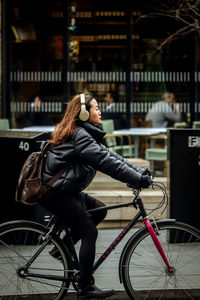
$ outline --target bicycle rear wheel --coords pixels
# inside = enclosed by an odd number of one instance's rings
[[[59,239],[57,239],[55,235],[33,262],[28,269],[28,272],[32,273],[36,276],[23,277],[23,268],[44,242],[44,238],[47,232],[43,226],[36,223],[25,221],[16,221],[3,224],[0,227],[0,296],[6,296],[6,299],[43,299],[43,295],[48,296],[48,299],[62,299],[67,291],[70,283],[69,262],[69,258]],[[54,280],[46,278],[38,278],[36,274],[45,275],[65,276],[66,280],[64,281]],[[61,260],[59,261],[50,256],[49,251],[55,246],[60,254]]]
[[[169,274],[165,265],[153,242],[151,237],[146,229],[140,230],[138,234],[135,238],[131,238],[128,243],[125,251],[121,260],[122,280],[127,293],[131,299],[143,300],[160,299],[178,299],[182,300],[187,299],[200,299],[200,231],[188,225],[177,222],[169,222],[158,222],[159,235],[158,237],[162,245],[170,264],[173,268],[173,273]]]

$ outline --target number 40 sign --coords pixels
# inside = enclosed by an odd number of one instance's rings
[[[24,151],[29,151],[30,147],[29,143],[27,142],[21,141],[19,144],[19,149],[23,150]]]

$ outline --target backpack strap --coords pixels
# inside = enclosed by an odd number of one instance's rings
[[[46,191],[50,189],[51,187],[56,181],[66,170],[70,168],[71,164],[72,163],[68,163],[67,166],[66,166],[63,168],[55,175],[44,185],[43,186],[43,187],[45,190]]]
[[[48,141],[42,141],[40,146],[40,150],[43,151],[45,151],[50,144]]]

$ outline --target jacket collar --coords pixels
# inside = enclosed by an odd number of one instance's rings
[[[94,124],[88,123],[90,122],[85,122],[79,121],[78,125],[81,127],[83,127],[96,141],[100,143],[101,141],[102,143],[103,138],[106,133],[107,132],[102,131],[101,125]]]

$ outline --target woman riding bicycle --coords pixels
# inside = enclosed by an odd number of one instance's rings
[[[150,173],[148,169],[142,171],[137,166],[110,150],[101,143],[105,134],[101,129],[101,113],[99,110],[97,101],[90,94],[81,94],[74,97],[68,105],[67,109],[63,118],[52,133],[51,146],[46,156],[43,171],[43,182],[46,183],[60,170],[70,162],[70,167],[63,174],[53,185],[39,203],[57,216],[61,224],[68,226],[71,230],[71,235],[75,244],[81,238],[81,245],[79,254],[80,264],[80,277],[78,294],[79,299],[90,298],[101,298],[111,296],[114,292],[111,290],[107,291],[101,290],[94,286],[92,273],[95,256],[95,248],[97,236],[97,230],[96,226],[106,217],[106,211],[101,211],[90,214],[86,210],[104,206],[102,202],[90,196],[86,193],[82,192],[90,183],[98,170],[118,180],[129,184],[137,188],[147,188],[151,183]],[[53,248],[50,254],[55,257],[57,253]]]

